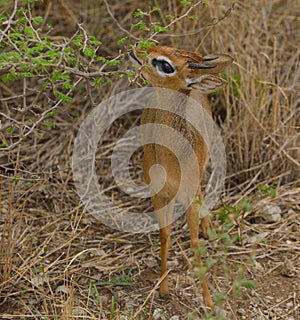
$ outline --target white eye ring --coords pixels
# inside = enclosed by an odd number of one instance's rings
[[[160,76],[166,77],[175,75],[177,72],[176,68],[170,60],[166,57],[162,56],[158,56],[158,57],[152,59],[151,62],[152,66],[156,68],[156,69]],[[169,70],[166,69],[170,68],[169,69]]]

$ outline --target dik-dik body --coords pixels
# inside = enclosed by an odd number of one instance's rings
[[[223,54],[215,54],[203,57],[197,53],[164,46],[157,46],[143,50],[137,47],[129,54],[140,65],[142,75],[153,87],[169,89],[167,94],[161,97],[156,101],[174,100],[170,104],[170,111],[149,107],[143,111],[141,124],[148,124],[152,123],[164,125],[172,128],[181,134],[189,143],[195,153],[199,169],[197,179],[198,183],[196,195],[189,194],[189,189],[178,191],[181,180],[180,160],[162,143],[144,144],[143,170],[146,183],[151,186],[160,185],[160,173],[150,175],[150,169],[157,164],[164,168],[166,175],[163,187],[152,190],[152,203],[156,212],[160,212],[157,216],[160,227],[161,259],[161,276],[164,277],[160,285],[159,293],[162,298],[169,295],[167,271],[167,260],[170,243],[170,233],[174,204],[175,200],[187,199],[191,196],[195,199],[189,199],[191,203],[187,209],[186,216],[190,232],[191,249],[193,250],[197,264],[201,267],[201,257],[199,253],[199,223],[201,223],[203,237],[207,237],[207,232],[209,228],[209,221],[205,218],[200,218],[200,201],[192,201],[202,199],[201,188],[201,180],[207,162],[208,152],[206,141],[200,133],[185,119],[172,112],[172,106],[184,112],[187,108],[188,100],[181,97],[192,97],[211,115],[211,109],[207,95],[224,87],[226,82],[215,75],[220,72],[227,66],[231,64],[233,60],[230,56]],[[205,276],[200,279],[203,292],[204,304],[212,310],[214,306]],[[177,146],[178,151],[182,147],[182,159],[183,166],[189,167],[190,152],[185,151],[185,145]],[[160,136],[158,141],[164,141],[173,137],[164,137],[162,133],[147,131],[146,135]],[[177,142],[175,138],[172,143],[176,145]]]

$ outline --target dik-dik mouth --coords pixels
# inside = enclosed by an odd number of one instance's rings
[[[129,52],[130,57],[136,62],[140,65],[142,65],[142,64],[135,55],[134,51],[133,50]]]

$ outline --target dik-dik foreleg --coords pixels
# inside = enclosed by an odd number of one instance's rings
[[[191,249],[194,254],[196,265],[200,269],[202,265],[201,255],[199,251],[200,242],[199,239],[199,221],[200,223],[199,212],[200,206],[198,203],[194,203],[187,209],[186,216],[187,220],[190,231],[190,237]],[[200,279],[201,286],[203,291],[203,299],[206,306],[212,310],[214,309],[214,305],[208,285],[205,274],[203,274]],[[207,237],[207,232],[209,228],[209,221],[207,217],[201,219],[202,231]]]
[[[160,228],[160,241],[161,249],[160,247],[161,270],[161,277],[165,276],[160,283],[159,293],[160,297],[164,298],[168,297],[169,293],[168,282],[168,275],[166,274],[167,270],[167,265],[168,253],[171,239],[170,235],[171,231],[171,224],[173,216],[174,204],[174,200],[166,199],[168,198],[163,198],[158,195],[152,197],[152,201],[156,214]]]

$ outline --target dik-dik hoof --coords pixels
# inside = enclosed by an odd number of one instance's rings
[[[165,301],[168,301],[170,297],[169,295],[163,295],[165,296],[161,296],[160,295],[159,300]]]
[[[214,311],[215,309],[214,303],[211,298],[212,297],[202,297],[204,298],[204,302],[205,306],[210,310],[208,311]]]

